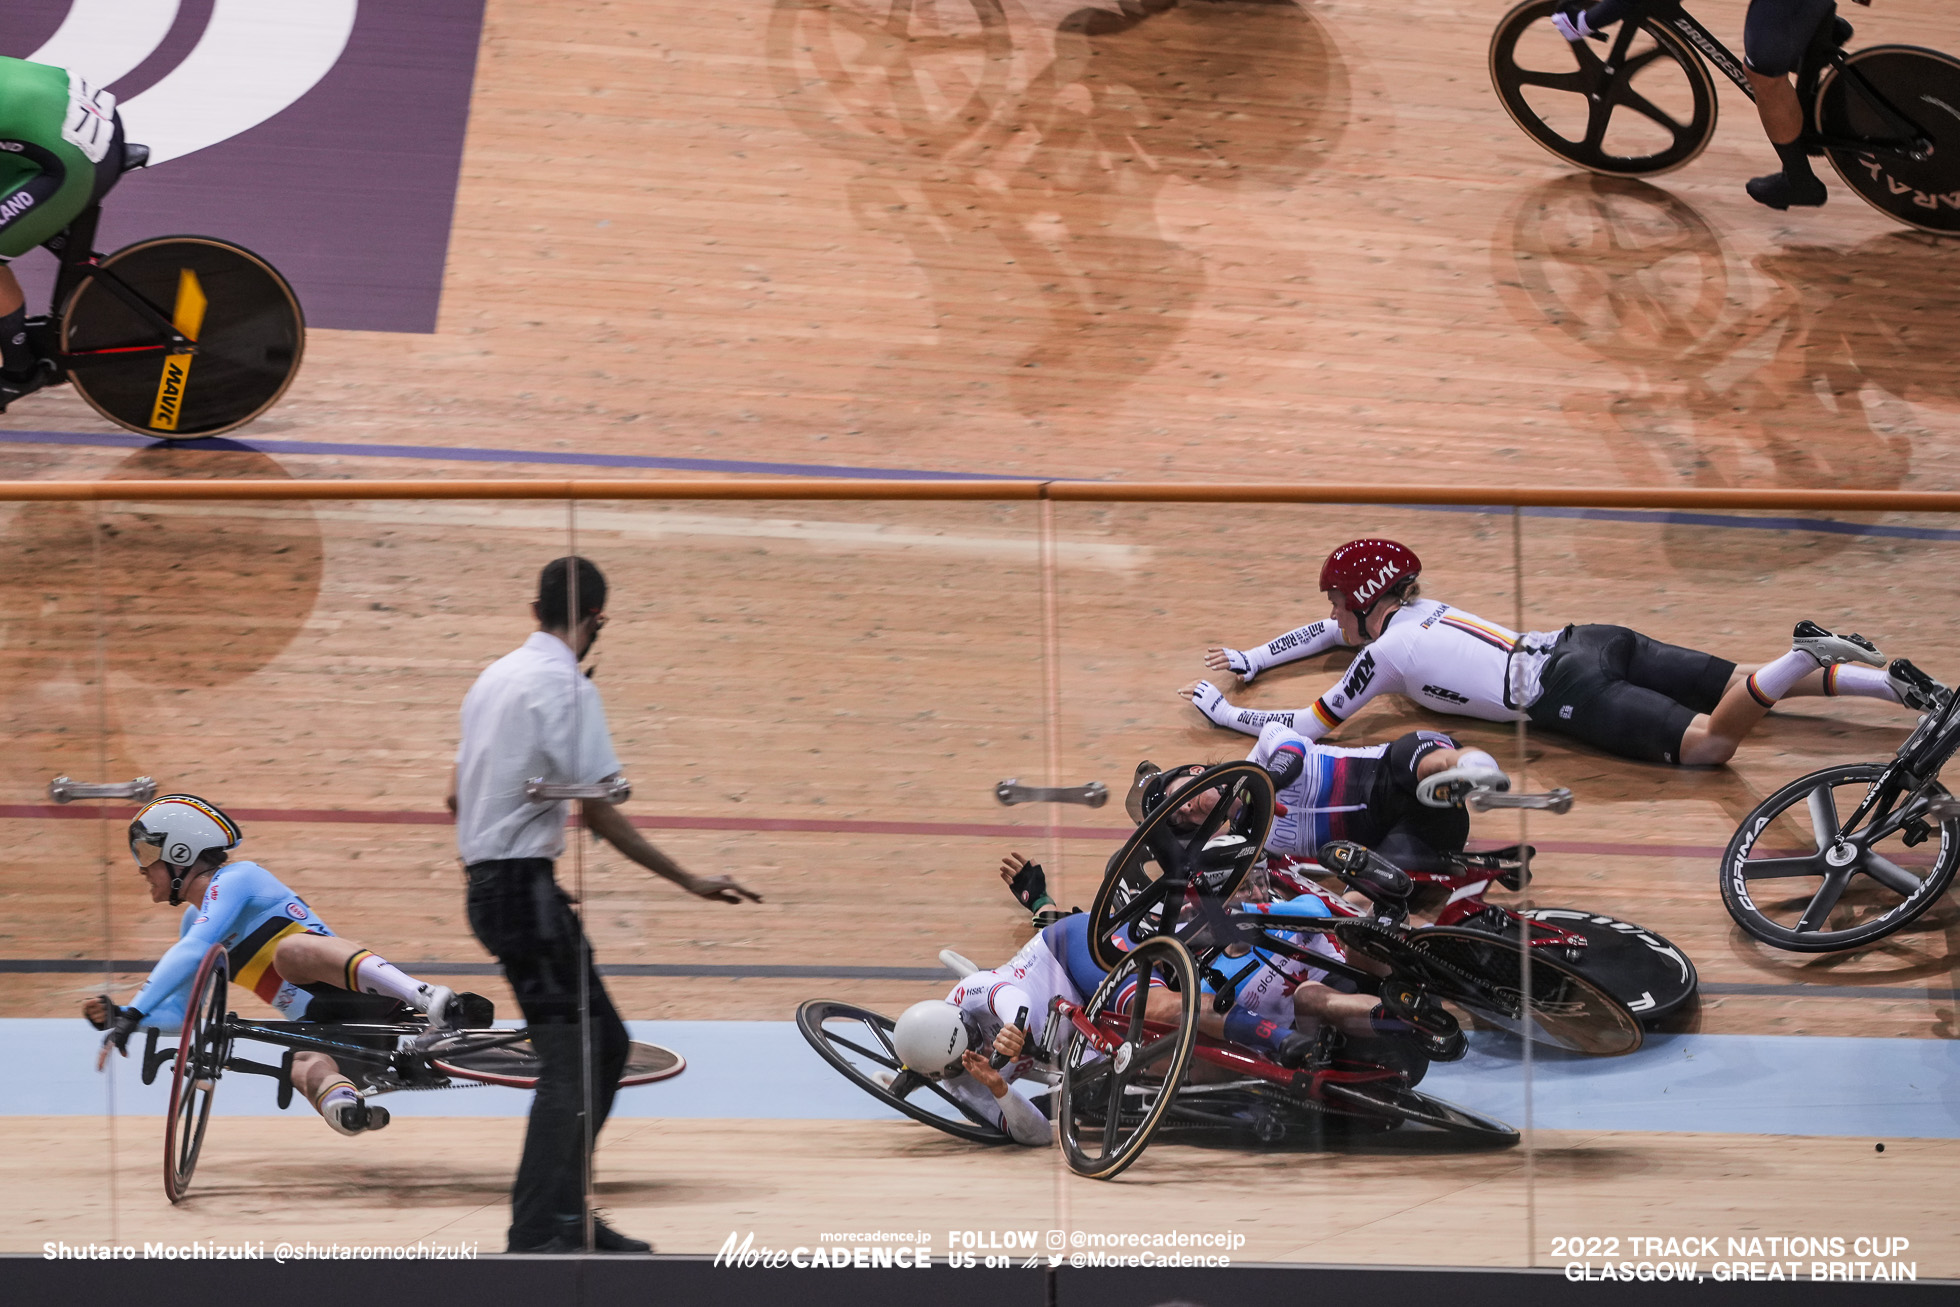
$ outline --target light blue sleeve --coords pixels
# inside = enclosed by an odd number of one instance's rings
[[[222,943],[240,918],[254,903],[271,895],[291,895],[270,873],[250,862],[221,869],[208,886],[203,900],[192,910],[187,909],[179,940],[164,954],[129,1004],[144,1014],[143,1024],[166,1027],[181,1023],[185,993],[201,961],[212,945]]]

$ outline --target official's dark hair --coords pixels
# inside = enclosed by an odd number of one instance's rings
[[[538,614],[541,625],[551,630],[566,630],[578,620],[603,610],[607,596],[607,584],[602,573],[592,562],[582,557],[568,556],[548,563],[540,574],[537,598]],[[567,621],[572,612],[574,571],[576,575],[576,618]]]

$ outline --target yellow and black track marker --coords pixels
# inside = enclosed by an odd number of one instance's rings
[[[175,431],[179,423],[192,356],[188,351],[170,354],[165,361],[149,426],[159,431]],[[208,301],[195,274],[190,268],[181,268],[173,315],[173,326],[179,334],[193,342],[199,337]]]

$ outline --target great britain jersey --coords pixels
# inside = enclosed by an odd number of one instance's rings
[[[284,979],[272,963],[278,943],[295,932],[327,936],[334,934],[299,896],[256,862],[224,864],[214,872],[199,902],[185,907],[178,941],[164,954],[129,1004],[143,1014],[142,1024],[170,1028],[181,1023],[187,989],[210,946],[220,944],[227,950],[231,978],[280,1010],[287,1019],[300,1020],[312,996]]]

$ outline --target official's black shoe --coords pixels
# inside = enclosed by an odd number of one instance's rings
[[[506,1253],[525,1254],[574,1255],[586,1252],[584,1221],[574,1218],[559,1225],[550,1237],[541,1240],[523,1241],[512,1239],[506,1249]],[[648,1242],[631,1238],[615,1230],[596,1214],[593,1219],[593,1252],[619,1254],[645,1254],[653,1251],[653,1246]]]
[[[1750,179],[1745,188],[1751,198],[1766,206],[1780,211],[1795,207],[1816,207],[1824,205],[1828,198],[1828,191],[1824,183],[1813,175],[1806,179],[1794,179],[1786,172],[1780,171]]]

